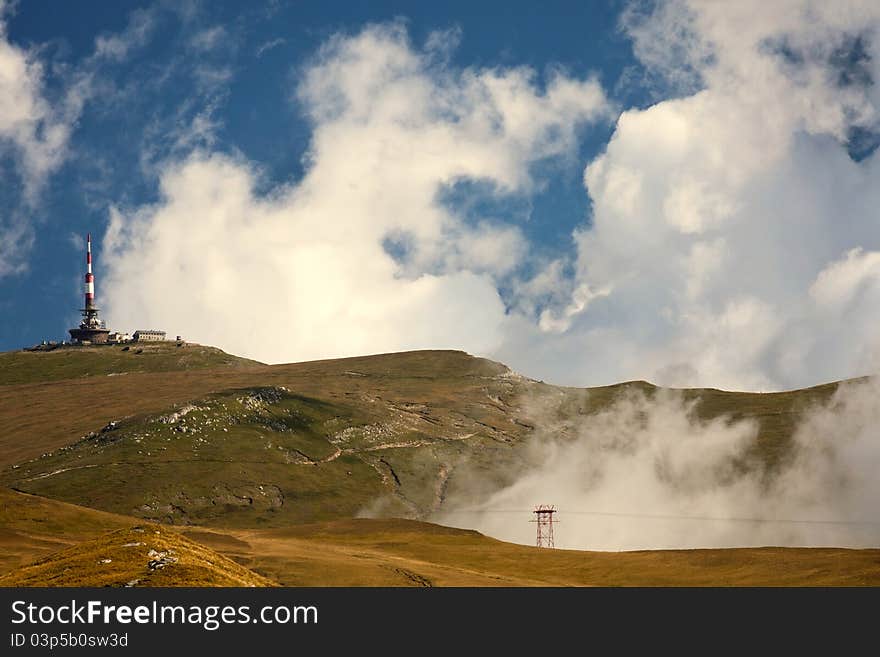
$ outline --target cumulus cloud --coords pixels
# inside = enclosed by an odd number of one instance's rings
[[[469,491],[464,483],[436,519],[442,523],[475,528],[495,537],[527,544],[534,542],[534,526],[528,522],[534,504],[555,502],[562,522],[556,533],[557,547],[610,550],[780,545],[874,547],[880,539],[880,516],[876,503],[880,489],[875,473],[880,461],[878,382],[875,378],[841,386],[828,402],[809,410],[793,435],[789,454],[772,470],[755,458],[753,450],[759,427],[754,421],[733,421],[724,417],[709,421],[698,419],[695,401],[686,401],[678,391],[661,390],[651,396],[633,390],[599,413],[582,418],[573,426],[560,424],[551,400],[532,400],[531,414],[539,426],[514,483],[490,494]]]
[[[0,1],[0,159],[12,162],[16,180],[15,186],[20,192],[21,206],[8,206],[0,215],[0,277],[20,270],[25,263],[21,260],[33,238],[29,218],[49,174],[58,167],[64,158],[70,131],[70,117],[64,108],[54,107],[44,95],[44,70],[35,53],[16,46],[8,38],[5,21],[6,6]]]
[[[514,218],[502,216],[472,217],[442,202],[443,192],[463,181],[477,181],[494,196],[539,194],[544,179],[534,173],[548,160],[572,161],[584,125],[613,114],[598,82],[551,72],[542,77],[530,68],[460,68],[448,63],[461,31],[436,32],[418,49],[398,23],[331,38],[304,68],[294,95],[312,130],[304,178],[266,192],[257,164],[216,152],[216,121],[210,109],[175,139],[169,160],[149,158],[160,175],[162,198],[152,206],[114,209],[108,240],[106,293],[111,320],[125,326],[156,325],[272,362],[414,347],[453,346],[495,357],[534,377],[577,386],[643,378],[660,384],[762,390],[798,387],[872,372],[878,357],[876,255],[879,251],[877,157],[863,146],[880,133],[877,114],[880,10],[867,2],[819,3],[809,1],[714,3],[674,1],[633,3],[621,19],[649,83],[666,98],[647,108],[622,111],[605,151],[584,167],[584,184],[592,206],[591,219],[574,232],[575,255],[537,253]],[[185,262],[186,278],[157,266],[166,261]],[[241,313],[220,291],[248,300],[249,312]]]
[[[577,260],[573,290],[610,290],[609,295],[580,304],[578,294],[546,311],[538,328],[524,321],[496,355],[526,372],[571,385],[644,378],[660,383],[764,390],[803,386],[873,371],[876,349],[876,253],[879,248],[877,155],[851,157],[857,135],[877,133],[880,8],[869,2],[820,3],[807,1],[713,3],[673,0],[640,5],[626,14],[624,24],[645,67],[674,96],[647,108],[623,111],[605,151],[585,168],[584,181],[593,206],[592,222],[576,230]],[[562,328],[563,336],[547,337]]]
[[[8,38],[3,14],[4,8],[0,3],[0,148],[12,150],[17,160],[27,195],[31,198],[43,183],[47,174],[59,165],[70,129],[43,95],[43,67],[33,54],[11,43]]]
[[[571,155],[581,126],[605,118],[610,108],[598,82],[554,73],[541,81],[532,69],[457,69],[435,54],[444,47],[436,34],[424,50],[413,47],[402,24],[371,26],[356,35],[333,37],[305,68],[295,94],[313,129],[304,178],[261,194],[259,167],[242,159],[203,150],[167,164],[161,176],[161,200],[152,206],[114,209],[104,244],[106,309],[114,325],[132,328],[155,326],[269,362],[429,347],[456,347],[486,353],[500,344],[507,314],[497,287],[525,255],[526,243],[518,227],[491,218],[465,219],[440,201],[441,191],[461,180],[480,180],[496,195],[534,193],[534,164]]]

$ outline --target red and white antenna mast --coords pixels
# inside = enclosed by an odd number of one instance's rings
[[[84,309],[89,310],[94,309],[94,276],[92,270],[91,237],[90,239],[90,231],[87,235],[87,250],[86,257],[87,271],[85,275],[85,304]]]
[[[95,305],[95,280],[92,267],[91,237],[88,232],[87,239],[85,284],[84,289],[84,306],[80,311],[83,316],[79,326],[68,330],[74,343],[85,344],[97,344],[106,343],[110,332],[106,327],[104,322],[99,318],[99,310]]]
[[[530,522],[535,522],[537,531],[536,543],[537,547],[541,547],[554,548],[554,531],[553,529],[555,520],[554,515],[557,511],[555,505],[537,505],[533,512],[537,517]]]

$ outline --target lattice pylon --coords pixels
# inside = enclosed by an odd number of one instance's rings
[[[537,516],[530,522],[535,522],[537,531],[536,540],[537,547],[541,547],[554,548],[554,522],[556,522],[554,515],[557,511],[555,505],[537,505],[533,512]]]

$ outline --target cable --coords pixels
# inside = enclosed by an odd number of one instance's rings
[[[656,519],[754,523],[841,525],[857,525],[880,526],[880,521],[855,520],[801,519],[757,518],[697,516],[609,512],[586,510],[565,510],[559,509],[558,513],[563,516],[568,514],[634,518],[645,519]],[[457,513],[483,513],[490,514],[513,513],[519,514],[532,513],[532,510],[514,509],[458,509],[446,511],[450,515]]]

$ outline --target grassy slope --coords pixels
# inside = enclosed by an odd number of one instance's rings
[[[70,547],[0,577],[0,586],[216,586],[271,586],[272,582],[208,548],[164,527],[146,524],[118,530]],[[155,567],[155,561],[166,557],[169,561],[160,567]]]
[[[356,520],[335,521],[273,530],[239,530],[223,532],[187,529],[186,534],[286,586],[761,586],[880,586],[880,551],[827,548],[759,548],[649,551],[612,553],[544,549],[501,542],[473,532],[406,520]]]
[[[119,376],[139,372],[162,372],[262,365],[255,361],[228,354],[217,348],[190,343],[159,342],[155,343],[131,343],[127,345],[83,346],[66,346],[47,351],[13,351],[0,353],[0,386],[15,385],[72,379],[90,376]]]
[[[92,539],[108,531],[130,526],[137,520],[126,517],[0,488],[0,573],[6,572],[36,559],[83,541]]]
[[[386,498],[386,513],[416,513],[436,503],[439,482],[454,488],[456,473],[445,479],[444,468],[464,456],[487,481],[498,462],[514,463],[534,423],[524,399],[548,398],[561,428],[605,406],[626,390],[655,391],[648,383],[634,382],[584,390],[555,387],[511,376],[503,366],[458,352],[427,351],[275,366],[249,364],[208,349],[201,360],[177,361],[173,346],[127,360],[146,371],[110,376],[125,365],[111,349],[77,353],[86,360],[59,365],[56,352],[24,355],[32,360],[12,375],[0,354],[0,380],[32,381],[0,387],[0,465],[38,459],[2,473],[3,483],[150,519],[212,526],[189,529],[190,535],[283,584],[442,585],[655,584],[844,585],[879,584],[880,550],[756,549],[605,553],[542,550],[503,543],[471,532],[406,521],[339,520],[290,526],[291,522],[350,516],[359,506],[378,496]],[[37,568],[7,576],[5,584],[74,583],[83,558],[133,542],[126,533],[95,539],[102,531],[128,529],[138,520],[0,489],[0,572],[81,541],[98,542],[54,556]],[[754,454],[768,466],[785,456],[789,436],[801,410],[833,394],[835,384],[799,391],[766,395],[690,389],[683,394],[697,399],[699,416],[754,417],[762,427]],[[194,558],[191,567],[154,573],[144,583],[216,584],[230,581],[198,566],[215,558],[186,543],[179,543]],[[98,567],[99,558],[81,582],[119,584],[144,565],[125,550]],[[110,419],[122,420],[117,430],[99,432]],[[168,422],[170,416],[195,399],[195,407]]]
[[[527,400],[545,399],[561,430],[611,403],[621,393],[635,388],[651,395],[656,388],[642,381],[589,389],[559,388],[513,376],[503,365],[451,351],[425,351],[284,365],[95,377],[6,387],[0,406],[0,445],[8,464],[52,450],[51,454],[0,473],[0,482],[34,493],[128,515],[178,524],[213,524],[231,527],[285,526],[293,522],[349,517],[378,499],[381,514],[425,517],[462,483],[483,482],[487,488],[499,487],[519,466],[534,420]],[[754,417],[762,427],[754,449],[757,463],[770,468],[786,453],[789,436],[801,410],[833,393],[834,384],[801,391],[771,394],[734,393],[711,390],[684,391],[686,396],[699,398],[698,413],[704,416]],[[98,432],[108,421],[122,418],[118,430]],[[95,433],[73,444],[87,430]]]
[[[222,374],[234,378],[237,373],[264,367],[259,363],[227,354],[216,348],[190,344],[179,348],[173,343],[158,343],[141,347],[132,346],[126,351],[120,346],[60,348],[49,352],[0,352],[0,466],[22,461],[64,445],[118,417],[145,411],[158,411],[171,404],[227,386]]]
[[[473,532],[409,520],[342,520],[263,530],[227,530],[215,528],[175,528],[135,523],[133,519],[15,493],[7,493],[3,501],[10,503],[1,520],[15,537],[0,544],[0,586],[121,586],[138,579],[138,586],[232,586],[281,584],[291,586],[792,586],[804,585],[831,586],[880,585],[880,550],[769,548],[716,550],[680,550],[609,553],[540,549],[501,542]],[[164,569],[149,570],[149,551],[169,552],[179,560]],[[37,562],[21,567],[16,561],[31,562]]]
[[[391,463],[406,461],[413,453],[426,462],[450,458],[472,449],[488,459],[526,431],[511,421],[505,410],[483,402],[487,385],[500,396],[514,390],[503,366],[456,352],[415,352],[386,356],[229,371],[189,372],[185,380],[173,373],[164,374],[161,381],[145,381],[149,375],[130,375],[107,390],[106,379],[93,378],[87,387],[81,380],[52,383],[52,394],[31,397],[26,419],[10,404],[7,416],[36,441],[16,441],[10,447],[31,451],[57,447],[66,431],[60,425],[75,411],[51,412],[49,397],[58,405],[76,405],[75,399],[98,393],[104,409],[109,403],[105,391],[113,395],[112,404],[157,405],[173,391],[180,399],[197,390],[233,388],[198,400],[196,409],[171,422],[167,403],[164,415],[138,414],[122,421],[119,429],[87,438],[4,474],[3,481],[24,490],[118,512],[167,521],[247,525],[350,516],[376,497],[388,493],[388,512],[411,512],[416,505],[401,493]],[[414,498],[433,488],[421,478],[408,482]],[[436,462],[425,477],[438,477],[439,466]],[[30,392],[27,386],[17,386],[15,396]],[[105,416],[93,429],[120,415]],[[422,500],[422,509],[433,503],[430,497]],[[264,404],[261,395],[275,396]]]
[[[159,413],[174,405],[201,398],[208,394],[232,389],[263,386],[286,386],[298,393],[331,402],[351,402],[366,410],[384,396],[391,400],[412,400],[424,395],[440,407],[462,401],[455,410],[467,410],[473,384],[459,391],[456,384],[496,371],[501,366],[457,352],[409,352],[401,354],[292,364],[288,365],[209,368],[180,371],[132,373],[125,376],[83,376],[83,372],[71,379],[0,387],[0,466],[20,462],[72,443],[81,436],[104,426],[108,421],[145,413]],[[53,355],[40,353],[26,355],[42,357]]]

